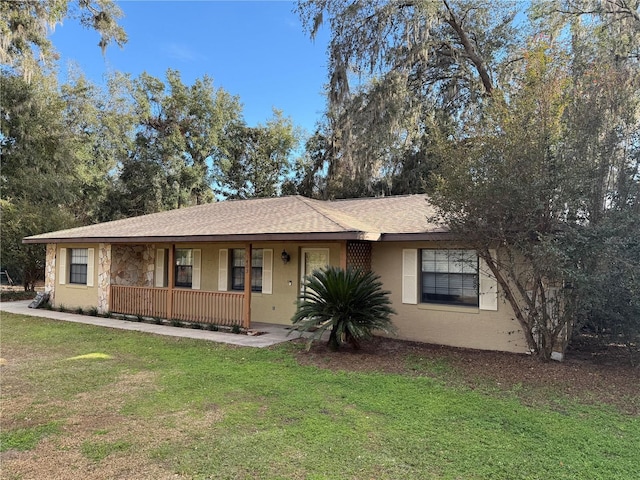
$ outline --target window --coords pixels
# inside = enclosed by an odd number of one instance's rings
[[[421,249],[421,301],[425,303],[434,303],[460,305],[479,306],[478,288],[479,284],[478,271],[478,258],[475,250],[443,250]]]
[[[70,273],[69,282],[73,284],[78,284],[87,285],[88,256],[88,248],[81,248],[79,249],[75,248],[71,249],[70,264]]]
[[[181,287],[192,288],[193,262],[193,253],[192,249],[176,249],[175,254],[175,287]]]
[[[245,253],[245,249],[233,249],[231,257],[231,289],[234,290],[244,291],[244,281]],[[254,292],[262,292],[263,249],[252,249],[252,259],[251,263],[252,269],[251,287]]]

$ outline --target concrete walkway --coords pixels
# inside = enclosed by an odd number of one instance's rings
[[[261,323],[252,323],[252,329],[263,333],[255,336],[193,329],[189,328],[129,321],[113,318],[106,318],[75,314],[43,309],[31,309],[27,307],[31,301],[16,301],[14,302],[0,302],[0,312],[6,312],[52,319],[56,320],[87,324],[111,328],[143,332],[161,335],[197,339],[242,346],[262,348],[298,338],[299,334],[294,332],[287,336],[290,331],[286,326]]]

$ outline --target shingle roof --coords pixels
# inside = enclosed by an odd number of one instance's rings
[[[401,196],[330,201],[313,200],[301,196],[225,201],[152,214],[32,236],[24,239],[24,243],[53,243],[62,241],[93,242],[172,241],[217,241],[251,239],[260,240],[307,239],[311,240],[350,239],[380,240],[386,234],[426,234],[441,233],[445,231],[429,219],[435,212],[425,195]]]

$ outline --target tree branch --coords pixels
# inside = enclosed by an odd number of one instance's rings
[[[447,0],[443,0],[443,3],[448,12],[449,16],[445,20],[455,31],[469,59],[473,64],[481,79],[487,95],[491,96],[494,88],[488,71],[482,58],[476,52],[467,34],[456,15],[450,7]]]

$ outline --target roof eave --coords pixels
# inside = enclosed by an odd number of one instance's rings
[[[117,237],[49,237],[45,238],[33,237],[26,237],[21,241],[25,244],[92,243],[130,244],[135,243],[206,243],[268,241],[328,241],[351,240],[364,240],[375,241],[380,239],[380,234],[376,233],[356,231],[347,231],[343,232],[316,232],[282,233],[239,234],[217,235],[195,235],[173,236],[139,236]]]
[[[411,241],[446,241],[460,239],[450,232],[437,231],[435,232],[403,233],[383,233],[380,238],[380,241],[388,242]]]

